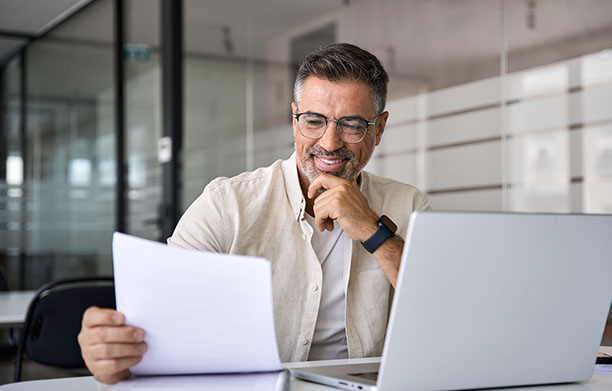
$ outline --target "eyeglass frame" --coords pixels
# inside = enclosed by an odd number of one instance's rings
[[[298,123],[298,130],[301,135],[309,139],[316,140],[321,139],[327,130],[329,126],[329,121],[332,121],[336,123],[335,127],[339,138],[344,142],[352,144],[360,143],[364,139],[367,134],[367,131],[369,127],[376,124],[381,114],[378,114],[374,120],[375,121],[368,121],[365,119],[360,117],[348,116],[342,117],[338,119],[329,118],[319,113],[309,112],[304,112],[300,113],[293,113],[291,118],[295,118]],[[362,136],[360,140],[356,141],[347,141],[343,139],[340,133],[339,122],[344,119],[355,119],[363,121],[367,124],[366,129]],[[301,130],[299,124],[299,117],[305,114],[315,115],[322,117],[325,121],[325,126],[323,131],[319,137],[311,137],[304,134]]]

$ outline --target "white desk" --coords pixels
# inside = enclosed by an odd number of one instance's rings
[[[10,291],[6,292],[0,292],[0,327],[9,327],[20,326],[24,323],[26,314],[29,304],[35,293],[35,291]]]
[[[114,386],[108,386],[100,384],[91,377],[83,377],[33,381],[17,383],[0,386],[0,390],[13,391],[99,391],[150,390],[163,391],[188,390],[217,390],[221,388],[225,391],[269,391],[327,391],[336,389],[291,378],[285,383],[276,385],[265,382],[247,382],[238,380],[226,382],[202,376],[190,376],[188,377],[174,377],[142,378],[120,383]],[[519,391],[610,391],[612,387],[612,373],[595,373],[588,383],[578,383],[530,387],[521,387]],[[496,389],[493,391],[500,391],[503,389]]]
[[[332,388],[296,379],[287,375],[269,374],[262,374],[258,375],[178,376],[146,377],[133,379],[109,386],[98,383],[93,377],[84,377],[33,381],[11,384],[0,386],[0,390],[13,391],[142,391],[154,390],[158,391],[191,390],[215,390],[222,389],[226,391],[311,391],[336,390]],[[510,390],[531,391],[612,391],[612,373],[595,372],[589,382],[566,384],[516,388]],[[612,353],[612,347],[602,348],[605,352]],[[358,359],[353,361],[363,362],[368,359]],[[289,369],[294,364],[288,364]]]

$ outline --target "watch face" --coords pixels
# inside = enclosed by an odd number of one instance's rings
[[[380,219],[381,223],[387,227],[392,233],[395,233],[397,229],[397,227],[395,223],[388,217],[386,215],[382,215]]]

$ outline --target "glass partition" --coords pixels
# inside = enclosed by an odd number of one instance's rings
[[[159,1],[139,0],[126,0],[125,7],[126,33],[124,51],[125,76],[126,148],[128,178],[127,211],[128,233],[153,240],[161,239],[159,216],[159,209],[161,204],[162,190],[161,184],[162,170],[157,158],[157,143],[162,134],[161,97],[161,73],[159,47],[160,24]]]
[[[522,2],[517,4],[509,2],[505,16],[507,27],[507,55],[508,73],[505,79],[506,96],[506,115],[504,124],[507,130],[508,210],[542,212],[563,212],[612,213],[612,161],[605,158],[612,153],[606,140],[612,133],[612,117],[607,102],[612,102],[612,34],[609,29],[612,12],[612,3],[588,0],[583,2],[565,1],[563,8],[547,2]],[[560,39],[569,35],[572,39]]]
[[[311,50],[332,42],[353,42],[378,55],[390,75],[388,103],[389,121],[382,141],[367,167],[371,172],[414,184],[430,195],[433,210],[612,213],[612,118],[608,107],[612,96],[612,2],[599,0],[516,1],[498,0],[317,0],[305,1],[183,0],[185,45],[184,130],[181,163],[181,210],[185,209],[212,179],[251,170],[290,156],[294,149],[290,117],[293,83],[298,61]],[[44,37],[26,46],[27,89],[26,156],[19,145],[19,61],[2,65],[2,142],[0,154],[0,262],[9,267],[9,283],[31,288],[49,280],[66,276],[111,273],[110,246],[116,193],[113,56],[113,0],[98,0]],[[125,0],[126,40],[124,50],[129,233],[152,239],[160,239],[158,210],[162,195],[161,167],[157,159],[157,142],[161,135],[160,2]],[[612,330],[605,335],[611,344]]]
[[[293,83],[298,60],[316,47],[333,42],[353,42],[378,55],[390,75],[388,103],[389,121],[381,144],[366,168],[378,174],[414,184],[429,194],[434,210],[610,213],[612,196],[610,109],[611,96],[612,2],[564,0],[556,2],[489,0],[380,0],[305,2],[268,1],[256,7],[249,1],[185,1],[185,5],[186,63],[184,186],[183,208],[187,206],[210,180],[267,165],[292,153],[293,145],[290,116]]]
[[[219,176],[230,176],[268,164],[277,159],[289,157],[293,150],[290,109],[295,60],[324,42],[334,42],[334,29],[329,27],[323,34],[315,34],[292,45],[290,40],[274,41],[293,27],[329,19],[329,15],[342,7],[343,1],[329,1],[289,2],[277,0],[259,4],[246,0],[221,1],[217,0],[195,1],[185,0],[185,123],[183,163],[183,210],[201,193],[207,182]]]
[[[86,275],[111,274],[111,235],[114,228],[115,186],[115,162],[113,64],[112,29],[90,30],[93,25],[113,25],[112,0],[97,2],[49,35],[29,45],[27,49],[27,156],[26,187],[27,213],[23,288],[36,288],[51,280]]]
[[[6,275],[7,288],[17,288],[20,283],[20,261],[23,256],[24,232],[22,228],[25,222],[24,177],[24,158],[22,148],[21,121],[20,119],[22,91],[21,86],[21,69],[22,61],[20,55],[7,63],[0,73],[0,215],[0,266]]]

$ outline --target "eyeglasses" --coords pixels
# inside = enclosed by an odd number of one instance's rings
[[[320,139],[324,134],[327,129],[329,121],[336,122],[336,130],[341,140],[347,143],[357,143],[362,141],[366,134],[368,127],[376,124],[379,116],[372,122],[370,122],[358,117],[343,117],[339,119],[328,118],[320,114],[319,113],[298,113],[291,116],[297,120],[299,133],[303,136],[312,139]]]

